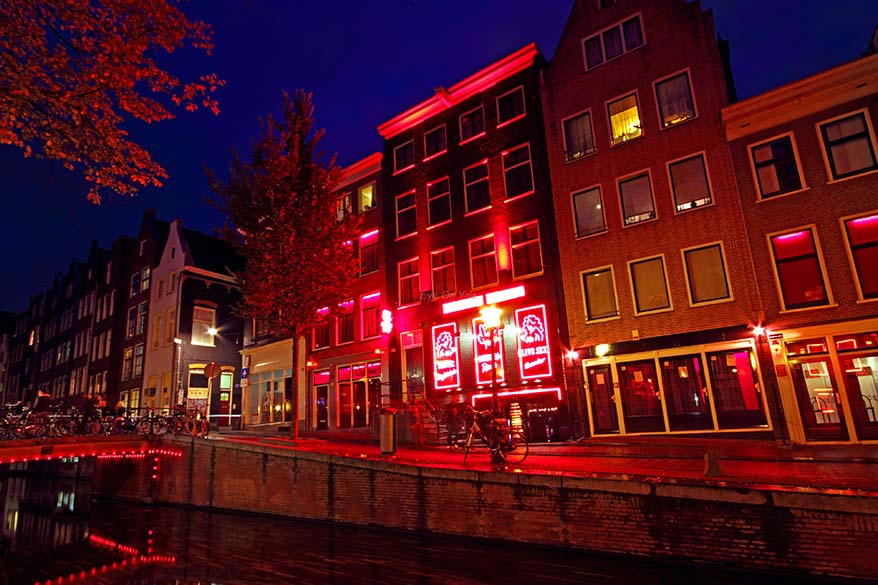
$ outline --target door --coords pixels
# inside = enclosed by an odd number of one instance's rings
[[[848,433],[829,355],[790,359],[790,372],[806,440],[815,441],[848,440]]]
[[[366,391],[367,385],[365,380],[358,380],[353,383],[353,427],[365,427],[367,424],[367,405],[366,401],[367,393]]]
[[[316,430],[328,430],[328,386],[324,385],[316,387]]]
[[[763,404],[763,396],[758,381],[755,356],[751,348],[741,348],[707,353],[706,357],[718,427],[722,429],[748,428],[768,426]]]
[[[856,430],[857,438],[863,440],[878,440],[878,355],[873,354],[839,355],[839,359],[845,391],[850,405],[851,415]]]
[[[619,433],[619,424],[612,378],[611,368],[609,364],[590,366],[586,367],[586,376],[588,387],[588,397],[591,407],[591,422],[593,434],[606,434]]]
[[[666,431],[664,422],[658,383],[654,359],[617,364],[618,376],[624,421],[626,433],[639,432],[662,432]]]
[[[665,404],[667,410],[668,422],[671,431],[713,429],[713,422],[708,397],[702,360],[699,354],[681,356],[665,357],[660,358]]]

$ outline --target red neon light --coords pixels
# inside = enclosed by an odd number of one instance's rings
[[[525,288],[524,285],[485,294],[485,300],[486,304],[495,304],[514,299],[525,297]]]
[[[552,376],[552,368],[545,308],[545,304],[534,306],[516,310],[515,315],[516,323],[519,369],[522,380],[543,378]]]
[[[465,310],[482,306],[484,303],[484,299],[483,295],[476,295],[476,296],[455,301],[448,302],[443,304],[443,314],[448,314]]]
[[[337,189],[339,189],[364,177],[376,172],[380,171],[380,167],[383,156],[381,152],[376,152],[354,163],[343,169],[343,178]]]
[[[378,292],[363,296],[362,299],[364,301],[370,300],[377,297],[380,297],[380,291]]]
[[[375,229],[371,231],[361,235],[360,238],[361,240],[365,240],[373,237],[377,237],[379,230]]]
[[[433,365],[434,385],[435,389],[455,388],[460,386],[459,355],[459,341],[456,322],[438,325],[432,327],[433,345]]]
[[[502,330],[498,329],[494,330],[493,344],[491,338],[491,330],[486,327],[482,317],[473,319],[472,324],[474,351],[474,357],[476,372],[476,384],[489,384],[493,382],[503,382],[505,378],[504,355],[504,347],[502,341]],[[492,373],[492,364],[496,370],[496,381]],[[493,358],[491,354],[493,348]]]
[[[555,387],[551,388],[545,388],[498,392],[497,397],[503,397],[523,395],[547,393],[555,393],[560,401],[562,400],[562,393],[560,387]],[[481,393],[479,394],[474,394],[471,398],[472,407],[475,407],[477,399],[493,398],[493,394],[489,393]]]

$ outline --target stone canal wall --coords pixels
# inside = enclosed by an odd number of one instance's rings
[[[664,483],[631,479],[599,479],[413,467],[396,463],[224,442],[171,438],[165,441],[185,451],[183,458],[164,459],[154,480],[150,462],[99,464],[96,486],[104,495],[202,507],[280,515],[301,518],[578,548],[607,553],[669,559],[755,569],[878,579],[878,509],[875,498]]]

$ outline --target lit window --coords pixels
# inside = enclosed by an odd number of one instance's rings
[[[378,232],[377,230],[359,237],[359,250],[361,270],[361,275],[377,271],[379,267],[378,254]]]
[[[443,179],[427,184],[429,225],[434,226],[451,220],[451,203],[449,183],[448,177]]]
[[[137,307],[131,307],[128,311],[127,317],[126,332],[126,336],[130,338],[134,336],[136,332],[137,324]]]
[[[651,190],[649,175],[645,173],[625,180],[618,182],[623,214],[623,224],[627,226],[654,219],[656,215]]]
[[[343,220],[346,216],[352,214],[352,201],[350,192],[346,192],[338,197],[336,204],[336,219],[339,221]]]
[[[169,344],[172,342],[176,335],[176,308],[169,308],[167,315],[167,324],[166,343]]]
[[[488,161],[484,161],[463,171],[465,192],[466,208],[467,213],[472,212],[489,207],[491,205],[488,166]]]
[[[497,284],[498,278],[496,259],[495,242],[493,234],[476,240],[469,241],[471,275],[473,288],[477,288]]]
[[[600,187],[595,187],[590,189],[577,192],[572,195],[577,237],[583,237],[607,231],[606,226]]]
[[[414,304],[418,302],[420,297],[419,276],[419,260],[418,257],[398,263],[399,291],[399,302],[400,306],[405,306]]]
[[[404,144],[394,148],[394,172],[398,173],[408,169],[414,166],[414,141],[409,141]]]
[[[337,318],[337,336],[339,344],[353,342],[355,338],[354,329],[354,300],[349,300],[339,304],[339,312]]]
[[[635,16],[602,31],[582,41],[586,69],[591,69],[603,63],[619,56],[644,44],[642,28],[639,16]]]
[[[689,289],[690,300],[693,305],[703,303],[713,302],[721,300],[731,299],[730,289],[726,272],[726,265],[721,245],[716,244],[702,247],[683,250],[684,261]]]
[[[463,114],[459,117],[461,143],[478,137],[485,133],[484,112],[484,108],[480,105],[479,107]]]
[[[819,259],[813,231],[809,228],[794,232],[772,236],[770,242],[783,304],[785,309],[792,309],[819,306],[829,304],[829,299]]]
[[[764,199],[799,190],[803,187],[798,165],[794,142],[791,135],[787,135],[755,146],[750,147],[751,157],[760,197]]]
[[[566,160],[571,161],[595,152],[595,146],[590,112],[585,112],[563,120],[564,140],[564,147]]]
[[[193,320],[191,340],[192,345],[205,346],[214,346],[215,342],[214,337],[209,331],[215,327],[215,310],[211,308],[195,306],[193,310]]]
[[[139,293],[141,289],[141,273],[138,271],[131,276],[130,289],[130,296],[133,296]]]
[[[137,312],[137,329],[136,333],[139,335],[146,333],[147,319],[148,319],[147,304],[146,302],[143,302],[138,305]]]
[[[134,349],[133,377],[137,377],[142,375],[144,362],[144,344],[141,343],[136,345]]]
[[[151,275],[151,267],[144,267],[141,273],[141,291],[145,291],[149,289],[150,285]]]
[[[373,293],[373,294],[362,297],[361,302],[362,336],[364,339],[380,335],[380,304],[381,300],[380,293]]]
[[[453,246],[442,250],[431,252],[432,292],[435,298],[436,297],[456,292],[456,285],[454,255],[454,251]]]
[[[360,212],[370,210],[376,207],[377,202],[375,190],[376,185],[374,182],[363,186],[358,189],[358,203]]]
[[[396,197],[397,238],[398,238],[417,232],[416,217],[415,192],[413,191]]]
[[[607,104],[611,132],[611,144],[616,145],[641,136],[642,130],[636,96],[634,93]]]
[[[655,84],[655,89],[659,112],[660,127],[666,128],[694,118],[696,114],[688,73],[684,72]]]
[[[635,308],[637,314],[667,309],[671,307],[669,293],[665,274],[663,257],[660,256],[641,260],[629,262],[629,270],[634,294]]]
[[[676,211],[681,212],[710,204],[712,200],[704,156],[700,154],[668,165]]]
[[[846,117],[819,125],[822,141],[822,145],[828,161],[831,173],[833,179],[839,179],[878,169],[876,162],[875,149],[865,117],[865,112],[861,112]]]
[[[525,195],[533,192],[534,190],[530,150],[529,145],[524,145],[504,153],[502,156],[506,194],[506,198],[510,199],[521,195]]]
[[[844,224],[847,237],[862,298],[878,298],[878,245],[878,213],[873,215],[846,220]]]
[[[124,350],[123,359],[122,376],[122,380],[126,380],[130,379],[132,375],[133,365],[133,348],[128,348]]]
[[[431,158],[447,151],[447,140],[446,127],[444,124],[424,134],[425,150],[425,159]]]
[[[519,87],[511,91],[498,97],[497,100],[498,122],[498,126],[504,125],[525,115],[525,103],[523,87]]]
[[[533,221],[526,224],[510,228],[510,234],[513,278],[519,278],[542,273],[543,269],[541,256],[539,226],[537,221]]]
[[[586,320],[591,321],[617,317],[619,314],[612,266],[582,273],[583,288],[586,307]]]

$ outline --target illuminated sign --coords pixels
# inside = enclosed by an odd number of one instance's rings
[[[539,388],[524,390],[503,391],[497,393],[498,398],[516,397],[517,396],[543,394],[554,394],[560,402],[562,399],[562,393],[561,388],[555,387],[551,388]],[[474,394],[471,398],[472,405],[475,409],[478,400],[493,399],[493,393],[483,393],[481,394]]]
[[[443,314],[447,314],[462,311],[467,309],[479,307],[484,304],[484,299],[483,295],[478,295],[473,297],[463,299],[455,301],[451,301],[443,304]]]
[[[440,325],[432,327],[433,337],[433,365],[434,385],[435,389],[456,388],[460,386],[459,358],[459,348],[456,322]]]
[[[522,285],[514,287],[500,290],[484,294],[448,302],[443,304],[443,314],[448,314],[482,306],[486,304],[497,304],[506,301],[521,298],[525,296],[525,289]]]
[[[480,385],[504,381],[505,377],[504,356],[502,337],[502,330],[494,329],[493,344],[491,338],[491,329],[485,326],[483,319],[480,317],[472,320],[474,347],[474,357],[476,368],[476,383]],[[492,375],[492,364],[496,371],[496,380]]]
[[[392,312],[388,309],[383,309],[381,312],[381,319],[380,326],[382,333],[387,334],[391,333],[393,326],[393,317]]]
[[[552,371],[548,337],[548,330],[546,320],[545,305],[539,305],[516,310],[515,317],[517,336],[517,352],[521,379],[533,379],[551,377]]]

